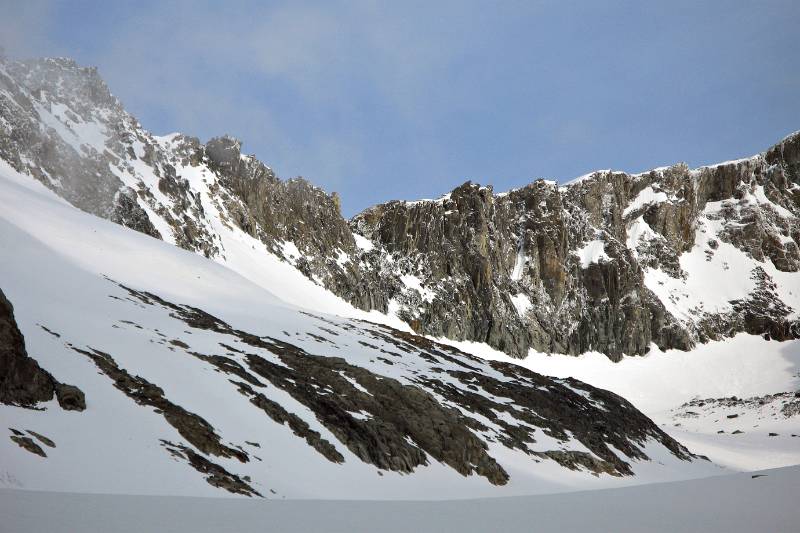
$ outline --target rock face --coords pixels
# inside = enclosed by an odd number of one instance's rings
[[[63,384],[56,381],[50,373],[40,367],[36,360],[28,356],[23,336],[17,325],[12,304],[7,299],[0,289],[0,403],[25,407],[36,407],[37,403],[50,401],[56,395],[58,403],[63,409],[82,411],[86,408],[84,393],[76,386]]]
[[[45,402],[52,399],[55,391],[55,382],[52,376],[40,367],[38,363],[27,354],[23,337],[14,318],[13,307],[0,289],[0,403],[30,407],[34,406],[40,402]]]
[[[421,299],[409,291],[398,296],[403,305],[400,315],[422,333],[484,342],[513,354],[524,355],[530,347],[543,352],[578,353],[596,349],[615,360],[625,354],[646,354],[652,342],[661,348],[690,349],[693,344],[743,331],[782,340],[798,336],[797,323],[789,318],[794,310],[781,299],[793,283],[779,287],[765,268],[782,273],[799,271],[797,152],[800,136],[795,134],[764,154],[745,160],[690,171],[684,164],[637,175],[608,171],[598,172],[565,186],[541,180],[523,188],[495,196],[490,188],[467,183],[436,201],[392,202],[365,210],[351,221],[354,230],[380,244],[387,254],[398,257],[399,271],[415,277],[414,285],[422,285]],[[735,259],[747,264],[747,277],[754,281],[753,291],[716,309],[687,309],[667,291],[654,292],[661,277],[668,277],[677,291],[696,273],[682,267],[681,255],[703,248],[710,262],[721,241],[735,248]],[[699,243],[698,235],[710,236]]]
[[[254,262],[238,256],[236,243],[247,242],[260,254],[272,254],[359,309],[395,313],[420,334],[487,343],[516,357],[531,350],[577,354],[594,350],[613,358],[647,353],[651,346],[686,350],[699,343],[745,331],[779,340],[798,337],[797,302],[792,293],[800,263],[800,134],[791,135],[763,153],[750,158],[692,170],[682,164],[638,174],[602,170],[565,185],[541,180],[499,195],[490,188],[467,182],[438,200],[387,203],[370,208],[348,221],[341,216],[337,194],[328,194],[300,178],[283,181],[255,157],[241,154],[241,142],[225,135],[202,144],[198,139],[178,134],[156,137],[144,130],[109,91],[94,69],[81,68],[67,58],[0,63],[0,157],[14,168],[32,176],[81,209],[229,265]]]

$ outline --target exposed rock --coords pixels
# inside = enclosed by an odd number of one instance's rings
[[[34,408],[38,403],[50,401],[55,394],[61,407],[66,410],[76,410],[81,411],[85,409],[85,401],[84,394],[78,387],[57,382],[50,373],[40,367],[36,360],[27,355],[24,338],[17,325],[12,305],[0,289],[0,403]],[[41,327],[53,335],[54,332]]]
[[[52,440],[41,434],[31,430],[27,430],[28,433],[34,437],[43,444],[54,449],[57,445]]]
[[[212,486],[226,490],[231,493],[249,496],[264,497],[250,485],[246,476],[243,478],[229,472],[221,466],[209,460],[186,446],[180,444],[176,444],[162,439],[161,443],[173,457],[187,461],[192,468],[205,475],[206,481]]]
[[[745,398],[739,398],[735,396],[726,398],[709,398],[701,400],[693,400],[682,405],[678,409],[681,417],[687,414],[686,407],[703,407],[707,410],[734,408],[767,413],[772,417],[779,412],[787,418],[800,415],[800,401],[794,392],[780,392],[776,393]],[[738,418],[739,413],[725,415],[729,419]]]
[[[781,301],[762,268],[751,275],[761,278],[759,288],[744,302],[732,302],[732,312],[722,315],[696,314],[695,322],[679,321],[645,285],[645,269],[658,269],[677,279],[684,276],[677,258],[694,246],[698,221],[702,216],[726,224],[719,237],[760,261],[770,261],[780,270],[797,272],[800,262],[794,237],[798,234],[796,183],[787,180],[781,157],[758,156],[743,162],[691,171],[684,164],[639,175],[603,171],[564,187],[543,180],[498,196],[490,188],[467,183],[438,200],[388,203],[365,210],[350,222],[354,230],[376,243],[374,254],[391,254],[393,272],[416,276],[425,290],[421,300],[414,289],[393,294],[401,308],[401,316],[419,331],[436,336],[482,341],[513,355],[525,356],[529,347],[545,352],[578,353],[596,349],[616,360],[623,354],[646,354],[652,342],[662,348],[689,349],[697,342],[745,331],[781,340],[798,336],[798,327],[786,319],[790,311]],[[526,302],[522,309],[511,300]],[[721,206],[706,210],[712,201]],[[719,247],[714,239],[711,252]]]
[[[56,386],[55,392],[59,404],[63,409],[68,410],[82,411],[86,409],[85,395],[78,387],[59,383]]]
[[[29,407],[34,407],[37,403],[52,400],[56,384],[52,376],[38,365],[38,363],[27,354],[23,336],[18,327],[14,317],[13,307],[0,289],[0,402],[8,404]]]
[[[13,435],[9,438],[16,443],[22,448],[36,455],[46,458],[47,456],[43,449],[37,444],[29,437]]]
[[[279,404],[269,399],[261,393],[257,393],[245,383],[232,381],[243,395],[250,397],[250,402],[262,410],[276,422],[280,424],[287,424],[297,436],[305,439],[307,443],[330,461],[336,463],[344,463],[344,458],[334,445],[322,437],[317,431],[311,430],[308,424],[295,414],[289,412]]]

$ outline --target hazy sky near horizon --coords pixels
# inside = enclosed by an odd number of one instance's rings
[[[0,43],[10,57],[71,56],[81,64],[97,66],[111,89],[146,128],[158,135],[178,131],[205,139],[227,133],[243,140],[245,153],[254,153],[284,178],[301,175],[329,191],[339,191],[347,217],[370,205],[388,200],[436,197],[467,180],[493,185],[496,191],[521,186],[539,177],[564,181],[598,168],[638,171],[682,161],[694,166],[755,154],[800,127],[800,1],[784,0],[710,2],[700,1],[645,2],[469,1],[177,2],[157,1],[121,2],[0,0]]]

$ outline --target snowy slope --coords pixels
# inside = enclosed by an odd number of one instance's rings
[[[714,462],[735,471],[746,471],[800,464],[800,341],[773,342],[754,335],[740,334],[733,338],[701,345],[689,352],[674,350],[663,352],[654,346],[647,356],[625,358],[614,364],[603,354],[591,353],[575,356],[532,352],[526,359],[516,360],[483,344],[450,342],[461,349],[491,360],[506,360],[547,375],[573,378],[613,391],[629,400],[661,426],[664,430],[696,452],[706,455]]]
[[[28,353],[59,380],[78,386],[87,395],[85,412],[62,411],[53,400],[40,410],[0,405],[8,438],[0,439],[0,482],[7,487],[84,492],[195,495],[225,495],[224,489],[269,497],[440,498],[550,492],[708,475],[720,471],[705,461],[693,458],[621,399],[567,380],[552,380],[505,365],[493,365],[381,325],[300,310],[220,264],[79,211],[37,183],[0,164],[0,286],[14,306],[16,319],[25,337]],[[52,440],[54,447],[36,437],[46,458],[22,448],[11,437],[32,432]]]

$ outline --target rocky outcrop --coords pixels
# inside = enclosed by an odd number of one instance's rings
[[[38,403],[51,400],[55,392],[55,381],[49,373],[40,367],[36,360],[28,356],[25,347],[24,339],[15,320],[12,306],[0,289],[0,403],[29,407],[33,407]]]
[[[0,64],[0,111],[7,124],[5,134],[0,136],[0,156],[18,170],[29,173],[40,181],[55,189],[69,202],[90,213],[107,218],[113,218],[115,197],[123,184],[107,165],[108,156],[100,145],[81,144],[80,132],[91,135],[94,121],[110,112],[122,113],[122,109],[94,68],[80,68],[72,59],[56,58]],[[49,117],[62,116],[65,122],[71,122],[74,126],[63,125],[57,120],[43,122],[41,113],[46,109]]]
[[[16,323],[13,307],[0,289],[0,403],[25,407],[35,407],[38,403],[50,401],[55,394],[62,409],[82,411],[86,406],[84,393],[76,386],[63,384],[56,381],[50,373],[40,367],[37,361],[28,355],[25,346],[24,338]]]
[[[58,403],[65,410],[82,411],[86,409],[86,402],[84,393],[77,386],[57,383],[55,387],[55,392]]]
[[[31,438],[26,436],[21,436],[13,435],[9,438],[17,444],[22,448],[32,453],[41,457],[46,458],[47,456],[43,449],[35,442]]]

